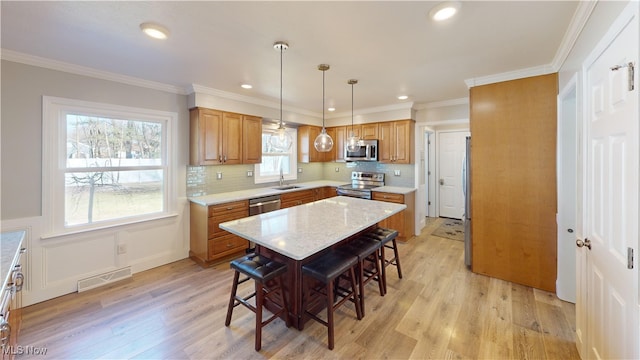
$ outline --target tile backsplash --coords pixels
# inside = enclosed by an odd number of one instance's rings
[[[298,179],[290,183],[323,180],[339,181],[346,183],[350,182],[351,171],[365,171],[385,173],[385,184],[391,186],[413,187],[415,166],[411,165],[386,164],[375,162],[358,162],[350,163],[332,162],[330,163],[298,163],[297,168],[302,169],[302,173],[298,173]],[[186,174],[187,196],[189,197],[266,187],[277,184],[273,183],[254,184],[254,177],[247,177],[247,171],[254,171],[254,165],[218,165],[214,166],[188,166]],[[399,171],[400,176],[395,176],[393,171]]]

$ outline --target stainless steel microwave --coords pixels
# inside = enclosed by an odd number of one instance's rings
[[[359,143],[359,147],[354,151],[349,151],[345,145],[345,161],[378,161],[378,140],[361,140]]]

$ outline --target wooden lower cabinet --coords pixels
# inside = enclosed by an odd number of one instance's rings
[[[382,192],[372,192],[372,199],[374,200],[404,204],[408,207],[401,212],[394,215],[382,221],[378,224],[379,226],[396,230],[399,232],[398,236],[398,240],[402,241],[406,241],[414,236],[415,222],[414,216],[415,212],[415,191],[408,194],[402,194]]]
[[[281,194],[281,208],[286,208],[312,202],[316,200],[316,193],[315,189],[305,189],[307,190],[302,190],[291,192]]]
[[[244,218],[249,216],[248,200],[244,200],[234,202],[205,206],[194,203],[190,203],[190,258],[202,266],[207,267],[219,262],[225,261],[239,254],[243,253],[248,246],[248,241],[240,237],[219,228],[219,224],[228,221]]]

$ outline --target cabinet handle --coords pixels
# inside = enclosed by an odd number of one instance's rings
[[[235,208],[233,207],[228,207],[225,209],[229,210],[233,210]]]
[[[3,317],[0,324],[0,343],[2,348],[6,348],[6,346],[8,346],[10,338],[11,331],[11,327],[7,320]]]
[[[222,163],[223,162],[222,155],[219,155],[219,162]]]
[[[229,248],[233,247],[233,244],[232,243],[228,243],[226,244],[227,248]]]
[[[228,161],[227,160],[227,156],[225,154],[224,156],[224,162]]]

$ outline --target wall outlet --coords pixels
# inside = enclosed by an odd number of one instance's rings
[[[339,167],[335,167],[335,172],[339,172]]]
[[[299,168],[297,169],[298,173],[302,173],[303,172],[303,168]]]
[[[399,176],[401,175],[401,171],[399,170],[394,170],[394,176]]]
[[[216,174],[216,178],[219,180],[222,179],[222,172],[217,172]]]
[[[253,177],[253,171],[249,170],[248,172],[247,170],[247,177]]]
[[[126,254],[127,252],[127,244],[122,243],[117,245],[117,254],[119,255]]]

